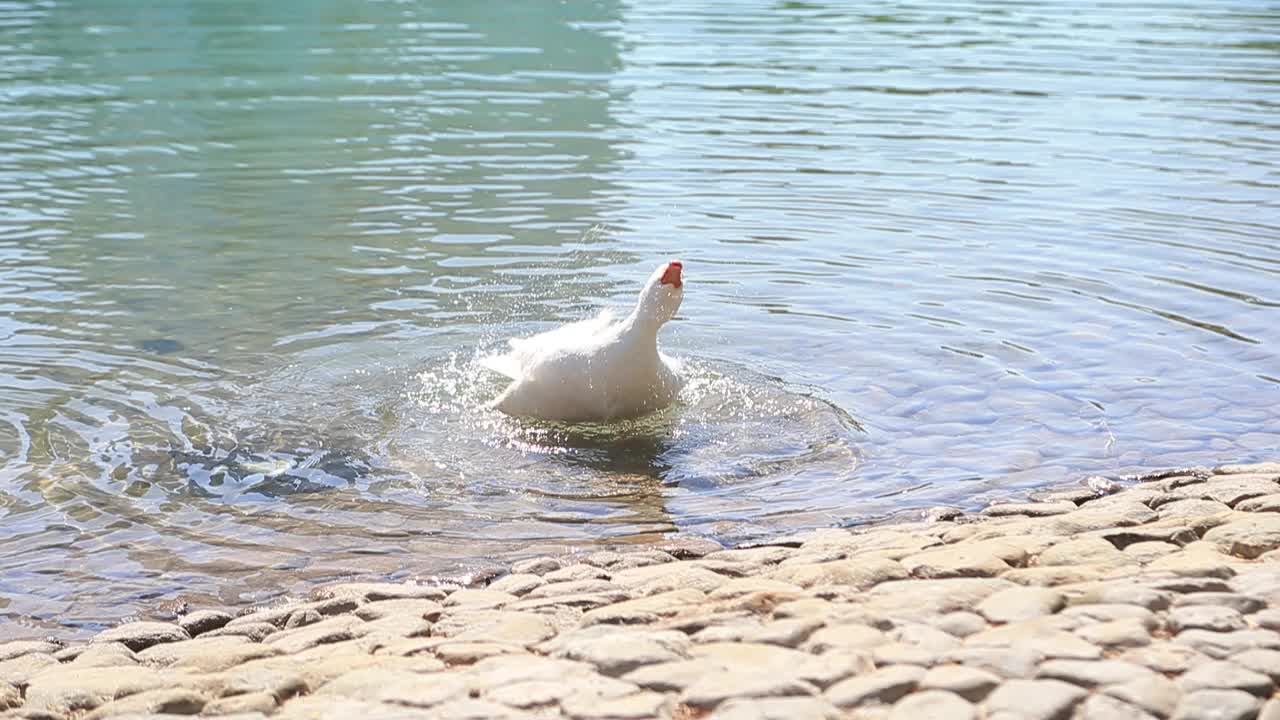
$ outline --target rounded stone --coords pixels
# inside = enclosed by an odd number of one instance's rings
[[[964,699],[952,693],[939,690],[925,690],[908,695],[895,703],[889,716],[889,720],[971,720],[977,717],[976,708]]]
[[[1019,621],[1053,614],[1065,606],[1066,600],[1061,592],[1049,588],[1037,587],[1016,587],[993,593],[977,605],[977,611],[991,622],[1006,623]]]
[[[959,696],[964,699],[973,702],[980,702],[1001,682],[1001,678],[995,674],[976,668],[959,665],[941,665],[931,669],[924,675],[919,684],[920,690],[944,690]]]
[[[1255,716],[1261,703],[1258,698],[1244,691],[1230,690],[1206,689],[1186,694],[1178,704],[1171,720],[1249,720]]]

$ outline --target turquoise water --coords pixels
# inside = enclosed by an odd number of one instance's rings
[[[967,508],[1094,473],[1273,456],[1280,448],[1280,9],[1273,3],[837,3],[780,1],[500,3],[20,0],[0,3],[0,611],[0,636],[92,630],[127,615],[156,615],[178,600],[235,607],[350,573],[396,577],[478,570],[517,556],[690,534],[729,542],[807,527],[855,523],[939,504]],[[691,370],[682,404],[654,418],[605,428],[518,424],[481,408],[502,386],[475,363],[504,339],[628,303],[654,266],[674,256],[686,262],[686,304],[662,340]]]

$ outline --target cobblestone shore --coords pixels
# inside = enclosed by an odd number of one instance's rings
[[[321,589],[314,598],[239,615],[207,610],[189,612],[176,623],[136,622],[109,629],[81,646],[38,639],[0,644],[0,718],[43,719],[214,716],[239,720],[319,718],[381,720],[396,718],[751,719],[839,718],[1044,720],[1280,718],[1280,463],[1159,472],[1124,483],[1095,479],[1070,490],[1043,493],[1032,502],[994,505],[980,513],[854,530],[823,529],[749,548],[723,550],[712,543],[688,542],[640,551],[529,559],[482,588],[350,582]]]

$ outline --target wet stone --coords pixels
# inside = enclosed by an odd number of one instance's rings
[[[118,642],[134,651],[142,650],[156,644],[190,639],[188,633],[180,627],[174,624],[154,622],[136,622],[125,624],[103,631],[93,638],[92,642],[99,643]]]
[[[1087,690],[1059,680],[1023,680],[1015,679],[1006,682],[994,690],[984,703],[987,717],[995,717],[1001,713],[1028,720],[1064,720],[1069,717],[1072,709],[1087,696]]]
[[[1276,475],[1280,474],[1280,462],[1260,462],[1262,463],[1242,464],[1226,464],[1213,469],[1213,474],[1259,474]]]
[[[271,635],[264,642],[288,654],[298,653],[302,651],[319,645],[336,643],[352,639],[367,632],[362,621],[352,616],[336,616],[320,622],[300,628],[280,631]]]
[[[315,595],[322,598],[347,600],[359,603],[393,599],[416,599],[443,600],[447,594],[446,590],[437,586],[406,583],[344,583],[319,589]]]
[[[302,608],[291,612],[283,624],[283,629],[291,629],[313,624],[320,622],[324,616],[319,613],[319,611],[313,608]]]
[[[138,664],[138,656],[122,644],[117,642],[93,644],[86,647],[67,665],[78,668],[91,667],[108,667],[125,665],[129,666]],[[163,647],[163,644],[155,647]],[[171,643],[177,645],[182,643]]]
[[[1177,681],[1180,688],[1188,693],[1200,690],[1213,689],[1241,690],[1261,697],[1269,696],[1275,687],[1272,679],[1266,675],[1253,671],[1233,662],[1216,661],[1199,665],[1187,671]]]
[[[446,607],[459,607],[469,609],[498,609],[519,599],[513,594],[483,589],[462,589],[450,594],[442,604]]]
[[[1257,697],[1238,690],[1222,690],[1208,689],[1185,694],[1179,702],[1171,720],[1249,720],[1255,716],[1261,704]]]
[[[578,563],[544,573],[543,580],[548,583],[552,583],[598,579],[608,580],[612,577],[609,572],[601,568],[583,563]]]
[[[261,622],[232,626],[225,626],[221,628],[203,633],[200,639],[229,636],[244,636],[254,642],[260,642],[279,630],[275,625]]]
[[[1176,633],[1189,629],[1200,629],[1218,632],[1225,632],[1244,629],[1247,625],[1242,615],[1234,609],[1222,606],[1204,605],[1191,605],[1187,606],[1175,607],[1169,612],[1166,623],[1171,632]]]
[[[546,583],[540,576],[529,573],[513,573],[505,576],[489,584],[487,589],[495,591],[508,593],[518,596],[523,596],[532,590]]]
[[[43,653],[29,653],[4,661],[0,661],[0,681],[6,682],[16,685],[25,685],[30,677],[39,673],[49,667],[59,665],[58,661],[51,655]]]
[[[514,563],[512,567],[513,574],[529,574],[541,576],[561,569],[564,565],[559,559],[547,556],[543,556]]]
[[[213,610],[198,610],[181,617],[177,624],[192,637],[196,637],[206,632],[220,628],[233,618],[229,613]]]
[[[0,662],[24,655],[34,653],[53,654],[61,650],[61,645],[52,642],[34,641],[13,641],[5,643],[0,643]]]
[[[368,621],[374,621],[397,615],[406,615],[431,621],[437,620],[443,612],[443,608],[440,603],[432,600],[418,599],[392,599],[370,602],[365,604],[356,609],[354,614],[361,619]]]

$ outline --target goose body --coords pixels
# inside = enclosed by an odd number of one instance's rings
[[[659,353],[656,339],[661,326],[675,315],[682,298],[682,264],[676,261],[660,265],[648,280],[632,313],[620,320],[607,311],[592,319],[573,323],[530,337],[509,340],[509,352],[484,359],[485,366],[513,380],[491,406],[510,415],[560,421],[604,421],[641,415],[664,408],[674,400],[681,386],[678,362]]]

